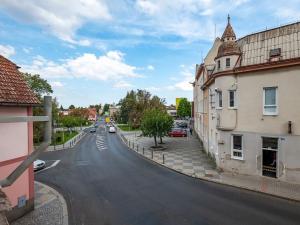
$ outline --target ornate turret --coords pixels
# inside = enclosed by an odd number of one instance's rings
[[[236,42],[236,36],[232,27],[230,23],[230,17],[228,14],[228,22],[221,39],[222,43],[218,50],[218,53],[216,58],[219,58],[223,56],[234,55],[239,55],[241,52]]]

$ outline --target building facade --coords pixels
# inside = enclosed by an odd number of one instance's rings
[[[0,116],[32,116],[32,106],[38,104],[39,102],[27,85],[16,65],[7,59],[0,55]],[[25,123],[0,123],[0,179],[6,178],[20,163],[26,159],[29,154],[33,151],[33,126],[32,122]],[[8,219],[12,220],[21,216],[34,207],[34,181],[33,166],[31,166],[10,186],[2,189],[11,203],[13,210],[8,213]]]
[[[300,103],[298,99],[300,80],[300,22],[248,35],[237,40],[228,16],[228,23],[216,51],[215,43],[207,57],[213,59],[210,63],[205,62],[197,67],[194,89],[194,101],[197,100],[197,104],[203,104],[203,107],[196,109],[195,130],[202,141],[207,152],[214,157],[218,166],[225,171],[243,174],[266,176],[292,182],[300,183],[300,153],[298,149],[300,145]]]

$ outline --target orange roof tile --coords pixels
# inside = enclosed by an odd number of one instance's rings
[[[18,69],[17,65],[12,62],[4,57],[0,55],[0,104],[11,105],[31,105],[40,103],[38,99],[33,92],[29,87],[26,82],[21,73]]]

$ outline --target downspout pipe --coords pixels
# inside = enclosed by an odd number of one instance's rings
[[[46,150],[51,143],[52,120],[52,100],[51,96],[44,96],[44,112],[48,119],[45,123],[44,136],[44,140],[38,148],[34,151],[6,178],[2,180],[0,180],[0,188],[2,188],[10,186],[23,174],[25,170],[29,168],[30,165],[37,159],[40,154]]]

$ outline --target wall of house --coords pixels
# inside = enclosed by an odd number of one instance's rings
[[[295,67],[291,67],[287,69],[279,69],[242,75],[238,76],[238,92],[237,96],[238,102],[238,119],[237,130],[240,131],[254,132],[278,134],[279,135],[284,135],[288,133],[288,121],[292,121],[292,127],[293,135],[300,135],[300,102],[298,96],[300,96],[300,90],[299,86],[300,82],[300,78],[299,74],[300,70],[300,66]],[[278,116],[269,116],[263,115],[263,87],[272,87],[273,86],[278,87]]]
[[[225,171],[228,171],[233,173],[242,174],[257,175],[262,176],[262,137],[279,137],[279,145],[277,162],[278,168],[278,179],[291,182],[300,183],[300,167],[299,163],[300,153],[296,146],[300,146],[300,137],[291,135],[275,135],[272,133],[261,133],[247,132],[233,131],[229,132],[221,131],[220,134],[220,139],[223,144],[219,144],[219,155],[220,161],[218,165],[221,168]],[[231,138],[232,134],[237,134],[243,136],[243,160],[235,159],[231,158]]]
[[[0,180],[8,176],[27,156],[32,150],[32,124],[22,123],[1,123],[0,126]],[[24,172],[17,180],[12,186],[3,189],[6,194],[8,198],[11,202],[13,207],[18,204],[18,197],[25,195],[27,200],[33,197],[33,175],[32,166]],[[23,107],[8,107],[0,106],[0,116],[6,115],[15,116],[24,116],[31,115],[31,108]]]

